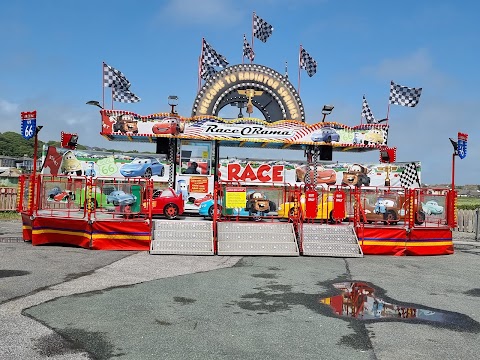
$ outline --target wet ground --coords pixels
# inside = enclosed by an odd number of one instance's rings
[[[0,290],[0,359],[310,359],[435,359],[475,359],[480,349],[480,287],[479,248],[472,246],[472,238],[460,240],[470,243],[465,246],[455,239],[456,254],[445,256],[415,257],[369,256],[354,259],[305,257],[208,257],[151,255],[147,253],[100,251],[54,246],[32,246],[24,242],[4,241],[6,228],[19,225],[0,223]],[[449,321],[434,321],[416,316],[378,318],[380,302],[383,309],[420,309],[425,314],[444,314]],[[342,316],[325,300],[342,296],[340,307],[346,312],[361,306],[374,318]],[[353,283],[357,284],[357,296],[342,295]]]

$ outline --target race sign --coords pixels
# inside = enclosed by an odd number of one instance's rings
[[[31,111],[33,112],[21,112],[21,117],[22,121],[21,126],[21,133],[23,138],[27,140],[30,139],[35,136],[36,128],[36,111]]]
[[[463,159],[466,157],[467,153],[467,144],[468,134],[458,132],[458,144],[457,142],[458,147],[457,149],[459,158],[462,159]]]

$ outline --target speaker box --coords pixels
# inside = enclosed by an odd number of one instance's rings
[[[170,144],[169,143],[169,138],[166,138],[158,137],[156,143],[156,153],[159,154],[163,154],[168,155],[169,151]]]
[[[320,145],[320,160],[331,161],[332,159],[332,153],[333,147],[328,145]]]

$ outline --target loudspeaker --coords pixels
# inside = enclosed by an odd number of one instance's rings
[[[320,145],[320,160],[332,161],[332,151],[333,147],[328,145]]]
[[[163,154],[168,155],[170,146],[169,139],[169,138],[158,137],[156,143],[156,153],[159,154]]]

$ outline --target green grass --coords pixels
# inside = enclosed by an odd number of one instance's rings
[[[460,209],[469,210],[473,210],[479,208],[480,208],[480,198],[466,197],[458,197],[457,200],[457,208]]]
[[[12,211],[6,211],[4,212],[0,212],[0,220],[21,220],[21,216],[19,213]]]

